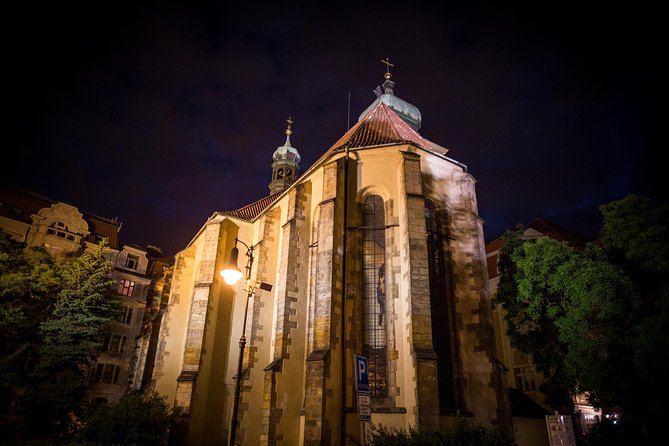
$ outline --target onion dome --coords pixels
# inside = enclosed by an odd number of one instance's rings
[[[391,79],[390,67],[393,66],[387,58],[381,61],[387,65],[386,72],[384,76],[385,80],[382,87],[378,87],[375,91],[377,98],[370,106],[361,113],[358,120],[361,120],[378,102],[382,102],[387,105],[415,130],[419,130],[421,126],[421,114],[418,108],[398,97],[394,93],[394,88],[395,84]]]
[[[299,169],[299,163],[301,158],[296,148],[291,145],[290,136],[292,133],[291,127],[293,122],[290,117],[287,119],[288,125],[286,131],[286,140],[284,145],[278,147],[273,154],[272,173],[272,179],[269,185],[270,193],[273,194],[281,192],[288,188],[296,180]]]

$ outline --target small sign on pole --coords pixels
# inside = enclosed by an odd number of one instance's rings
[[[359,392],[369,393],[368,366],[368,362],[366,357],[355,355],[356,386],[356,391]]]
[[[574,446],[576,443],[572,424],[570,416],[566,415],[559,415],[556,411],[555,415],[546,416],[546,421],[550,445],[551,446]]]
[[[371,407],[370,403],[371,399],[369,394],[362,393],[358,393],[357,396],[359,419],[362,422],[367,422],[371,421]]]
[[[368,361],[366,357],[355,355],[356,390],[357,394],[357,404],[358,412],[361,428],[361,442],[362,446],[366,446],[367,427],[367,423],[371,421],[371,401],[369,387]]]

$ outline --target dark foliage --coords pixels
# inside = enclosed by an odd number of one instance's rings
[[[542,389],[548,403],[561,410],[568,410],[573,394],[586,393],[594,406],[624,414],[626,427],[636,423],[648,434],[659,430],[663,419],[667,416],[669,357],[662,353],[669,349],[669,337],[665,335],[669,322],[669,205],[653,205],[644,197],[630,196],[601,207],[604,223],[599,243],[592,243],[581,249],[575,249],[562,242],[547,238],[523,240],[520,233],[506,233],[507,244],[500,252],[499,268],[501,275],[496,300],[505,309],[509,335],[515,346],[532,357],[535,366],[546,378]]]
[[[170,426],[174,417],[173,413],[164,398],[155,393],[135,393],[124,397],[114,404],[99,407],[84,421],[84,425],[77,436],[79,440],[91,442],[100,445],[126,445],[159,446],[167,443]]]
[[[368,445],[373,446],[512,446],[516,445],[515,441],[512,436],[504,432],[495,426],[476,423],[469,419],[463,418],[458,418],[452,427],[438,431],[425,429],[419,426],[406,429],[399,429],[389,428],[382,425],[371,425]]]

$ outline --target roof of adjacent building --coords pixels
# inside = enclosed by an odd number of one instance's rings
[[[535,219],[526,227],[534,230],[556,240],[565,242],[572,246],[581,247],[588,241],[585,237],[559,225],[540,217]]]
[[[26,190],[11,185],[0,187],[0,215],[27,224],[32,224],[32,215],[37,215],[42,208],[50,208],[53,204],[61,203],[70,204],[61,201],[52,199],[32,191]],[[98,243],[97,236],[109,239],[110,248],[115,249],[119,249],[119,231],[122,223],[116,219],[111,219],[99,216],[79,210],[82,214],[89,227],[90,234],[86,237],[86,241],[93,243]]]
[[[510,387],[508,388],[512,414],[514,417],[537,418],[544,419],[546,415],[550,415],[550,412],[526,394],[516,388]]]

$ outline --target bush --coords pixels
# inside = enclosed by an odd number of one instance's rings
[[[99,407],[84,421],[84,425],[77,435],[79,440],[94,442],[100,445],[124,445],[159,446],[167,444],[170,426],[174,415],[164,398],[156,393],[135,393],[124,397],[114,404]]]
[[[640,424],[624,417],[616,420],[610,419],[604,419],[595,425],[589,433],[585,434],[581,443],[584,446],[626,446],[630,445],[641,446],[652,446],[663,443],[657,439],[653,438],[646,432]]]
[[[372,446],[516,446],[515,440],[511,435],[504,432],[495,426],[477,423],[465,418],[458,418],[454,426],[439,431],[429,430],[419,426],[406,429],[388,428],[382,425],[372,425],[369,433],[368,444]]]

